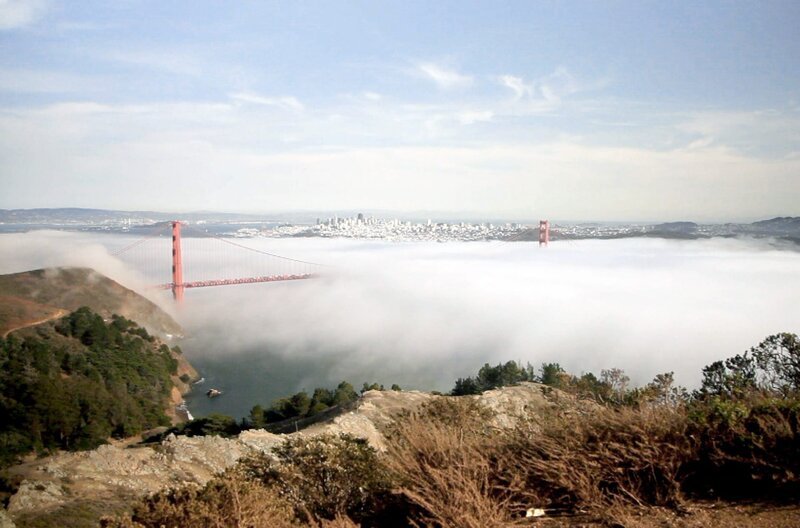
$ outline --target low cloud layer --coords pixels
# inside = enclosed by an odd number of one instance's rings
[[[227,370],[217,382],[230,384],[240,377],[263,404],[284,392],[350,380],[356,383],[371,380],[427,389],[448,389],[456,378],[474,373],[480,365],[513,359],[537,365],[554,360],[575,374],[619,366],[642,384],[661,372],[674,370],[679,383],[695,387],[705,364],[746,350],[767,335],[782,331],[799,332],[796,300],[800,297],[800,252],[755,241],[725,240],[697,241],[633,240],[558,242],[543,250],[530,243],[401,244],[334,240],[259,240],[246,240],[250,246],[333,266],[322,278],[310,281],[191,290],[177,316],[191,336],[186,353],[207,368]],[[44,232],[0,237],[4,272],[56,263],[92,265],[120,280],[141,280],[142,273],[107,255],[102,246],[121,247],[124,238]],[[187,244],[186,259],[195,258],[195,270],[213,266],[201,253],[191,256]],[[168,295],[156,299],[173,311]]]
[[[344,378],[353,365],[381,380],[418,381],[446,388],[456,377],[470,374],[483,363],[514,359],[531,362],[556,361],[574,373],[613,367],[623,368],[640,384],[660,372],[674,371],[681,384],[696,385],[702,366],[744,350],[772,332],[798,331],[796,301],[800,294],[800,252],[773,249],[763,243],[726,240],[681,242],[641,240],[557,242],[545,251],[526,243],[426,244],[397,244],[327,241],[270,241],[271,249],[337,264],[339,271],[316,281],[217,291],[192,292],[184,314],[190,326],[197,328],[219,353],[265,348],[284,357],[330,362],[330,380]]]

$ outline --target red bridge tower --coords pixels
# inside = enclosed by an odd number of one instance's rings
[[[172,290],[175,301],[179,303],[183,301],[184,295],[184,286],[182,265],[181,244],[181,223],[178,221],[172,221]]]
[[[540,220],[539,229],[539,246],[547,246],[549,242],[550,230],[550,225],[548,220]]]

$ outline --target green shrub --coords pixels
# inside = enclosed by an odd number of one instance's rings
[[[268,486],[275,487],[283,498],[289,501],[300,515],[308,511],[314,518],[333,519],[338,515],[347,515],[358,521],[374,513],[378,499],[390,489],[388,474],[374,449],[365,440],[345,434],[339,435],[322,435],[309,438],[291,438],[274,450],[277,462],[267,457],[258,457],[242,463],[249,475]]]

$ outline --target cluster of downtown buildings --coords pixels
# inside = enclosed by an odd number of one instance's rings
[[[359,215],[349,218],[341,218],[337,216],[323,220],[319,220],[313,225],[284,225],[261,231],[260,236],[284,237],[289,236],[326,237],[372,239],[378,239],[394,241],[464,241],[508,238],[526,228],[518,224],[468,223],[464,222],[450,223],[426,221],[421,223],[396,219],[383,219]]]
[[[297,225],[285,224],[266,229],[248,228],[238,230],[233,236],[244,237],[260,236],[265,237],[316,237],[339,238],[378,239],[392,241],[434,241],[439,242],[458,241],[507,240],[534,240],[538,235],[538,223],[483,223],[457,222],[412,221],[396,219],[383,219],[359,214],[352,217],[341,217],[335,216],[325,219],[318,219],[314,225]],[[588,238],[627,235],[643,231],[641,226],[558,225],[553,227],[554,236],[564,238]]]

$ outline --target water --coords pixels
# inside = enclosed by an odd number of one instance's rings
[[[449,390],[456,378],[472,374],[485,362],[495,363],[511,359],[534,364],[556,361],[574,374],[614,367],[623,368],[637,383],[645,383],[658,373],[674,370],[677,382],[692,387],[699,382],[701,368],[712,361],[740,353],[773,332],[800,332],[800,252],[754,240],[673,241],[646,239],[558,242],[543,250],[532,243],[389,243],[377,241],[305,239],[253,239],[240,242],[271,252],[331,265],[323,277],[315,280],[188,290],[184,307],[176,311],[167,292],[147,292],[175,316],[188,332],[183,351],[206,379],[186,400],[195,417],[218,411],[241,418],[256,404],[267,405],[278,397],[320,386],[332,387],[346,379],[359,388],[362,382],[397,383],[406,388]],[[123,236],[65,233],[36,233],[25,235],[0,235],[4,272],[58,264],[90,265],[128,285],[142,279],[143,271],[108,256],[105,248],[120,247],[132,240]],[[194,257],[193,265],[212,275],[214,260]],[[224,391],[222,396],[209,400],[204,392],[212,387]]]

